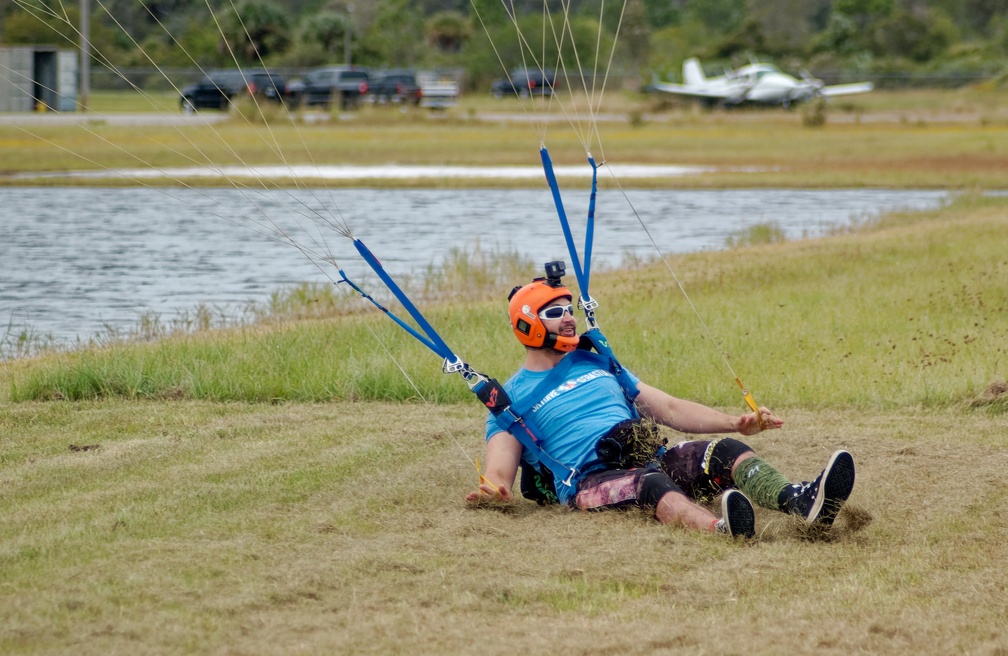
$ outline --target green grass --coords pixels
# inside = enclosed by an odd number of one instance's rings
[[[879,653],[1004,653],[1008,648],[1004,575],[1008,456],[1005,440],[1005,255],[1000,247],[1006,200],[969,196],[932,213],[892,215],[848,234],[678,257],[672,263],[709,325],[759,399],[783,415],[785,428],[746,440],[795,481],[812,477],[838,446],[852,450],[858,464],[858,486],[831,533],[823,536],[780,514],[757,512],[758,539],[745,544],[659,525],[644,512],[576,513],[525,503],[469,509],[461,499],[475,485],[484,414],[458,380],[438,373],[439,362],[378,313],[363,317],[307,287],[278,298],[260,324],[183,333],[142,344],[120,344],[3,362],[8,397],[0,399],[0,651],[6,654],[263,653],[507,653],[562,649],[575,653]],[[603,323],[620,356],[648,381],[740,412],[738,392],[662,267],[651,265],[596,276]],[[422,304],[435,326],[476,364],[502,376],[518,365],[520,354],[502,319],[502,299],[483,283]],[[516,275],[466,261],[440,281]],[[370,326],[407,370],[426,400],[420,400],[365,326]]]
[[[780,242],[769,225],[737,236],[731,250],[676,256],[669,261],[710,331],[708,337],[663,264],[643,261],[592,278],[603,327],[621,359],[648,382],[738,413],[742,400],[711,336],[754,394],[786,420],[783,428],[746,441],[793,480],[813,478],[834,448],[848,448],[857,459],[857,488],[832,532],[824,536],[776,514],[757,512],[758,539],[746,544],[661,526],[643,512],[586,514],[517,503],[469,509],[461,499],[476,486],[476,458],[482,458],[484,412],[457,377],[441,375],[439,360],[383,316],[325,288],[303,286],[280,292],[236,327],[200,308],[170,324],[144,319],[134,335],[103,336],[92,347],[60,352],[29,332],[5,337],[18,353],[41,353],[0,362],[0,654],[377,653],[787,653],[1008,653],[1005,515],[1008,311],[1005,200],[970,194],[932,212],[894,214],[824,239]],[[897,122],[867,130],[833,123],[803,131],[795,115],[754,113],[694,117],[686,110],[678,130],[626,132],[626,152],[656,158],[671,144],[683,155],[727,163],[753,157],[788,161],[779,144],[790,143],[793,184],[902,181],[945,187],[967,186],[984,160],[991,186],[1003,186],[1001,132],[991,126]],[[503,294],[534,273],[528,262],[493,252],[453,258],[410,286],[425,313],[452,346],[476,367],[505,378],[523,355],[504,324]],[[403,139],[403,157],[453,152],[454,133],[404,119],[387,133]],[[43,170],[64,165],[44,141],[3,126],[0,147]],[[109,125],[92,129],[133,145],[177,138],[156,128],[128,135]],[[331,126],[318,129],[334,156],[367,130]],[[52,128],[54,141],[111,155],[84,133]],[[499,127],[496,156],[521,158],[514,131]],[[253,153],[258,130],[227,125],[228,135]],[[492,158],[469,146],[458,157]],[[720,139],[750,139],[740,151]],[[173,158],[146,144],[145,156]]]
[[[92,92],[89,101],[87,111],[97,113],[143,113],[147,112],[176,113],[180,112],[179,95],[175,90],[158,92],[146,91],[142,92],[130,91],[99,91]]]

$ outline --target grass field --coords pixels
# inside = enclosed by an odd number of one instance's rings
[[[0,654],[472,654],[560,651],[576,654],[1008,654],[1008,512],[1008,283],[1008,199],[969,193],[932,212],[895,214],[822,239],[772,242],[773,227],[739,236],[735,249],[678,256],[669,261],[728,359],[757,397],[784,417],[785,428],[746,440],[795,481],[815,477],[834,448],[850,449],[859,467],[854,494],[831,533],[811,532],[785,517],[759,511],[756,539],[746,543],[660,526],[644,512],[578,513],[519,502],[471,509],[462,499],[476,485],[476,459],[483,456],[483,413],[459,379],[442,375],[432,355],[375,311],[358,313],[323,290],[293,289],[253,326],[136,335],[136,339],[0,362]],[[750,157],[793,162],[794,185],[882,183],[882,169],[891,168],[891,185],[1003,188],[1004,125],[952,122],[916,125],[899,121],[804,128],[794,113],[698,116],[697,127],[664,132],[695,157],[726,165]],[[593,276],[603,326],[622,360],[645,380],[681,395],[741,413],[738,390],[664,265],[646,261]],[[520,365],[521,352],[501,320],[502,293],[531,271],[459,261],[418,294],[425,312],[451,345],[479,368],[503,377]],[[67,166],[57,147],[30,158],[11,141],[36,138],[3,125],[0,153],[20,153],[30,171]],[[401,158],[419,157],[416,145],[448,138],[438,125],[403,120]],[[92,136],[63,127],[45,137],[68,147],[96,147]],[[518,156],[511,128],[501,127],[499,150]],[[634,134],[627,129],[643,153],[658,156],[664,147]],[[138,141],[113,126],[96,126],[111,140]],[[753,139],[740,154],[724,137]],[[463,148],[459,156],[482,162],[484,154]],[[150,129],[154,141],[175,137]]]
[[[855,101],[830,104],[824,126],[805,127],[802,110],[702,111],[686,106],[665,106],[650,96],[612,94],[611,105],[602,108],[601,146],[593,145],[595,158],[613,163],[672,164],[716,167],[716,171],[700,176],[632,181],[638,187],[832,187],[1003,188],[1008,177],[1008,104],[1002,91],[961,90],[942,92],[876,92]],[[246,105],[226,122],[209,125],[138,125],[115,123],[112,111],[78,125],[51,123],[0,126],[0,184],[27,184],[28,180],[1,175],[8,172],[33,173],[129,167],[161,168],[193,165],[324,164],[536,165],[541,137],[557,163],[584,163],[585,149],[554,106],[552,114],[562,120],[534,130],[518,102],[473,97],[445,114],[433,114],[425,110],[403,112],[389,107],[367,107],[353,114],[288,113],[270,109],[267,123],[254,118],[255,109]],[[329,186],[526,186],[526,181],[438,179],[325,182]],[[219,185],[227,181],[165,178],[161,183]],[[138,184],[112,173],[106,180],[90,184]],[[66,184],[65,179],[39,179],[38,184]],[[109,105],[129,108],[131,101],[118,98]],[[270,185],[294,185],[293,180],[271,180]],[[178,112],[158,109],[174,119]]]
[[[563,649],[576,653],[1008,653],[1005,532],[1008,528],[1005,355],[1004,200],[968,200],[924,216],[902,215],[855,234],[684,257],[677,267],[719,333],[744,331],[725,340],[760,401],[779,409],[787,423],[779,432],[749,438],[753,447],[795,479],[814,477],[833,448],[848,448],[857,458],[859,484],[833,532],[817,535],[778,515],[758,514],[759,537],[748,544],[662,527],[641,512],[592,515],[545,509],[526,502],[481,509],[467,508],[461,497],[475,485],[483,413],[454,380],[440,381],[429,356],[382,329],[382,317],[344,315],[172,338],[4,363],[8,398],[0,403],[0,494],[6,520],[0,526],[0,651],[7,653],[487,653]],[[598,287],[614,297],[607,324],[625,362],[684,396],[715,400],[729,410],[742,406],[716,356],[681,310],[654,308],[677,292],[659,266],[602,274]],[[497,371],[510,371],[519,356],[478,290],[469,303],[434,307],[431,317],[460,351],[479,353]],[[401,357],[426,399],[421,400],[383,355],[356,334],[368,321]],[[496,357],[484,347],[488,335],[507,346]],[[402,400],[364,400],[385,394]]]

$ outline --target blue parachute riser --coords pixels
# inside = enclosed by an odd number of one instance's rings
[[[590,272],[592,252],[594,225],[594,218],[597,190],[597,166],[593,157],[589,156],[588,161],[592,168],[592,183],[589,206],[587,215],[584,254],[584,269],[583,273],[586,286],[590,278]],[[588,292],[586,287],[582,294],[588,298]]]
[[[592,199],[590,206],[590,218],[585,237],[586,266],[582,268],[581,261],[576,247],[560,193],[552,162],[547,150],[544,146],[540,151],[545,175],[552,194],[558,216],[581,293],[582,297],[589,298],[589,282],[590,264],[586,258],[590,258],[594,218],[594,201],[597,188],[597,175],[593,172]],[[595,172],[596,166],[593,160],[588,158]]]
[[[344,275],[343,280],[349,283],[356,290],[381,309],[395,321],[437,354],[449,362],[458,362],[458,358],[437,333],[399,286],[386,272],[380,262],[359,238],[353,240],[355,248],[421,328],[426,335],[421,334],[364,293],[360,288],[349,281]]]
[[[397,316],[346,276],[346,274],[343,269],[338,269],[341,278],[339,282],[342,282],[347,284],[396,323],[430,349],[439,355],[442,355],[439,351],[437,346],[429,339]]]

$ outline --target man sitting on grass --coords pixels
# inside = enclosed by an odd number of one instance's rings
[[[655,422],[684,433],[754,435],[763,429],[756,413],[733,416],[697,403],[675,397],[643,383],[627,372],[619,379],[607,358],[580,349],[571,293],[555,274],[514,289],[509,297],[509,316],[513,332],[526,349],[525,366],[502,386],[514,408],[529,408],[522,413],[539,429],[535,450],[501,427],[493,413],[486,419],[486,470],[479,490],[466,496],[469,503],[489,499],[510,500],[518,469],[522,467],[521,493],[541,503],[556,502],[586,510],[635,505],[653,508],[659,522],[736,536],[752,537],[755,533],[752,500],[760,506],[804,517],[807,524],[830,526],[853,489],[855,474],[853,458],[846,450],[834,452],[821,474],[811,483],[794,484],[740,441],[730,437],[682,442],[666,450],[658,441]],[[721,494],[721,518],[695,501]],[[760,408],[764,428],[777,429],[783,422],[768,410]]]

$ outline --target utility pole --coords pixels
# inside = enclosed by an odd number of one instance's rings
[[[347,16],[347,20],[344,32],[344,53],[345,65],[350,66],[352,62],[351,53],[351,41],[353,29],[353,19],[352,19],[354,7],[352,3],[346,5]]]
[[[79,103],[80,111],[87,112],[89,103],[90,89],[90,65],[91,53],[90,30],[90,6],[91,0],[80,0],[80,22],[81,42],[80,47],[81,53]]]

